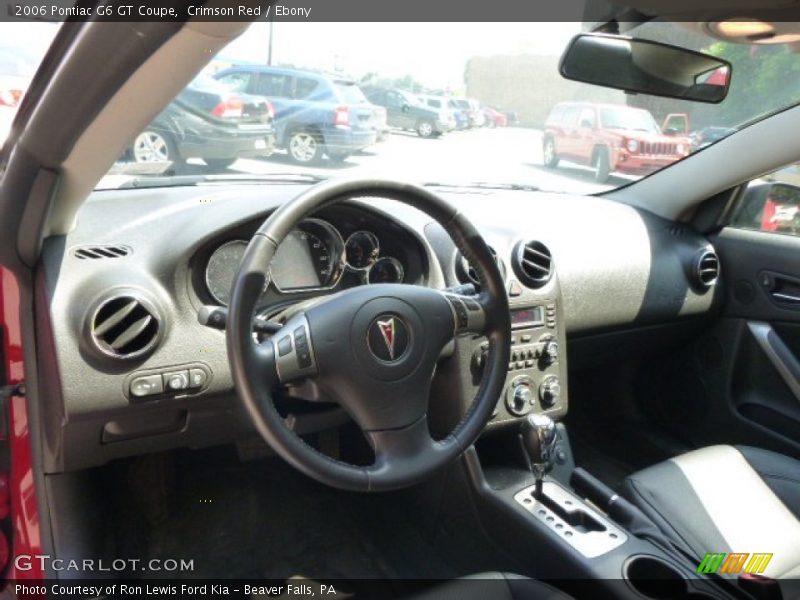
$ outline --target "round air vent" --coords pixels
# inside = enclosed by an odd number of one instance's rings
[[[102,302],[93,314],[89,326],[92,342],[104,355],[125,359],[140,357],[153,349],[158,340],[160,331],[160,322],[155,310],[150,304],[139,297],[131,294],[120,294]]]
[[[456,261],[456,273],[460,282],[464,284],[471,283],[475,285],[478,290],[480,287],[479,279],[477,273],[467,259],[463,255],[459,254]],[[489,247],[490,252],[493,256],[503,278],[505,279],[505,267],[502,261],[498,257],[497,252],[491,247]]]
[[[544,286],[551,279],[553,267],[553,260],[550,250],[542,242],[535,241],[519,242],[514,249],[512,264],[515,273],[521,282],[528,287],[537,288]]]
[[[718,256],[713,250],[705,250],[698,255],[694,270],[694,275],[697,283],[702,287],[707,289],[716,284],[720,274],[720,264]]]

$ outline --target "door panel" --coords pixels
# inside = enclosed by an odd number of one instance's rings
[[[704,385],[710,409],[709,427],[717,441],[752,444],[800,456],[800,303],[791,300],[800,287],[800,239],[796,236],[726,227],[710,240],[719,254],[727,300],[721,321],[701,344],[712,344],[718,351],[719,369],[710,369],[701,362],[698,373]],[[694,434],[702,438],[702,430]]]

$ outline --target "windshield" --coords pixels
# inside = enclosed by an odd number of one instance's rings
[[[732,62],[732,84],[727,99],[715,105],[636,94],[565,80],[558,73],[559,58],[574,35],[590,27],[582,23],[331,23],[277,21],[257,22],[210,61],[194,81],[132,140],[98,187],[104,189],[127,185],[178,185],[216,178],[387,176],[416,182],[457,186],[474,184],[538,188],[546,191],[591,194],[622,186],[683,160],[767,115],[800,101],[800,66],[791,44],[738,43],[714,38],[702,24],[652,21],[626,30],[626,34],[716,55]],[[12,24],[0,47],[0,105],[9,124],[34,70],[58,27],[45,24]]]

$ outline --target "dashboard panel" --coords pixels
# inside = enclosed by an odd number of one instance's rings
[[[81,209],[76,227],[68,235],[45,239],[42,264],[37,281],[41,391],[47,403],[45,465],[49,473],[101,464],[115,458],[183,446],[193,447],[234,441],[257,435],[239,408],[228,362],[224,332],[201,324],[197,317],[203,307],[224,305],[245,244],[274,209],[304,191],[306,185],[290,184],[181,187],[97,192]],[[466,214],[494,250],[510,284],[520,276],[513,268],[521,242],[539,241],[553,253],[554,275],[542,288],[524,286],[513,300],[517,359],[509,366],[508,395],[499,401],[495,423],[510,421],[520,411],[516,391],[522,382],[537,399],[559,391],[552,377],[560,378],[562,401],[554,400],[548,409],[562,415],[566,408],[566,338],[709,315],[717,290],[698,290],[691,284],[693,257],[709,246],[705,238],[636,209],[599,198],[525,192],[442,188],[436,191]],[[261,299],[262,311],[267,317],[355,286],[393,280],[440,289],[465,282],[462,258],[443,229],[420,211],[386,198],[361,198],[320,211],[302,224],[278,258],[279,262]],[[439,366],[433,385],[432,419],[445,425],[457,418],[474,394],[482,340],[461,340]],[[102,339],[111,330],[96,320],[119,315],[117,310],[146,319],[155,338],[136,356],[113,355],[118,341]],[[305,394],[325,403],[318,390],[289,390],[282,406],[300,432],[305,425],[291,403]],[[86,260],[80,249],[98,245],[126,249],[110,258]],[[344,423],[348,416],[331,412],[325,424]],[[102,353],[97,344],[111,342]]]

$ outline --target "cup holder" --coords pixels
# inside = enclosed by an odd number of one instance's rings
[[[650,556],[641,555],[633,557],[625,564],[623,572],[630,585],[639,593],[644,596],[655,600],[690,599],[695,599],[696,594],[690,595],[686,578],[674,567],[663,560]],[[697,600],[704,597],[700,595]]]

